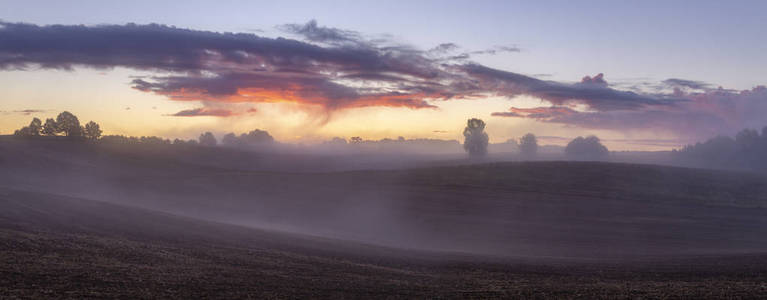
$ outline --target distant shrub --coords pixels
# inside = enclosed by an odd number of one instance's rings
[[[578,160],[603,160],[607,158],[609,153],[608,149],[603,145],[598,137],[592,135],[585,138],[579,136],[568,143],[565,149],[565,154],[569,159]]]

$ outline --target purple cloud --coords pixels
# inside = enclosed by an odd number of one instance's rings
[[[387,45],[383,42],[366,39],[357,32],[320,26],[314,20],[302,25],[292,24],[283,26],[284,30],[303,36],[305,41],[282,38],[269,38],[247,33],[225,33],[184,29],[157,24],[143,25],[136,24],[91,26],[45,25],[0,22],[0,70],[24,70],[34,68],[70,69],[81,66],[96,68],[122,67],[140,70],[162,71],[161,75],[133,79],[134,89],[165,96],[177,101],[204,101],[222,107],[232,102],[291,102],[318,106],[331,110],[370,106],[406,107],[415,109],[434,108],[438,101],[495,96],[511,98],[522,95],[536,97],[551,105],[537,110],[513,108],[506,112],[495,112],[493,116],[527,118],[539,121],[591,128],[623,130],[642,129],[663,129],[680,133],[727,132],[735,128],[765,126],[764,116],[767,112],[767,93],[763,86],[744,91],[713,89],[705,82],[672,78],[662,82],[662,87],[651,92],[621,90],[610,84],[601,73],[573,83],[544,80],[517,73],[495,69],[468,61],[471,55],[520,51],[515,47],[497,47],[492,49],[454,54],[460,49],[456,44],[446,43],[424,52],[407,45]],[[206,115],[226,116],[232,114],[201,109],[180,112],[175,115]]]
[[[173,114],[169,114],[168,116],[185,117],[208,116],[219,117],[227,117],[237,115],[229,110],[224,109],[220,109],[208,108],[202,107],[204,108],[199,108],[187,110],[183,110]]]

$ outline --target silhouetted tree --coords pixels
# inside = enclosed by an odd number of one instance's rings
[[[70,137],[77,137],[82,136],[82,132],[81,128],[80,123],[77,117],[70,113],[66,111],[64,111],[57,116],[56,121],[57,128],[57,132],[62,132],[65,136]]]
[[[206,133],[201,134],[199,138],[199,145],[204,146],[208,146],[213,147],[211,146],[216,146],[217,142],[216,138],[214,136],[211,132],[204,132]]]
[[[463,132],[465,138],[464,145],[464,149],[468,152],[470,156],[477,157],[487,155],[488,140],[489,141],[488,135],[484,132],[485,122],[480,119],[472,118],[467,121],[467,125]]]
[[[99,139],[99,143],[106,144],[138,144],[138,138],[134,137],[128,137],[121,135],[108,135],[104,136]]]
[[[42,127],[41,134],[48,136],[54,136],[57,134],[58,130],[58,126],[53,118],[47,118],[43,126]]]
[[[23,127],[15,131],[14,132],[14,136],[20,137],[24,137],[39,136],[42,129],[42,125],[40,119],[39,119],[35,117],[30,123],[30,125],[28,126]]]
[[[363,142],[361,141],[363,141],[361,137],[355,136],[357,137],[351,137],[350,139],[350,143],[353,144],[358,144]]]
[[[522,137],[519,141],[519,145],[520,153],[524,156],[528,158],[536,157],[538,147],[537,140],[535,135],[531,133],[528,133]]]
[[[240,139],[233,133],[229,133],[225,135],[224,135],[221,141],[223,146],[231,147],[235,147],[240,145]]]
[[[172,143],[173,145],[180,146],[194,146],[198,145],[198,144],[197,140],[184,140],[176,138]]]
[[[108,135],[102,137],[98,139],[99,143],[106,144],[115,144],[148,145],[170,145],[170,140],[155,136],[146,136],[138,137],[132,136],[128,137],[121,135]]]
[[[29,127],[27,126],[26,126],[19,129],[15,130],[13,135],[17,137],[28,137],[32,135]]]
[[[139,139],[139,143],[143,144],[152,145],[168,145],[172,142],[170,140],[155,136],[143,136]]]
[[[36,136],[40,135],[40,133],[42,130],[42,124],[41,120],[35,117],[31,122],[29,126],[30,132],[32,135]]]
[[[274,138],[266,131],[258,129],[255,129],[246,134],[241,134],[240,139],[243,143],[250,144],[270,143],[274,142]]]
[[[565,153],[568,158],[578,160],[601,160],[606,159],[609,153],[608,149],[603,145],[598,137],[592,135],[585,138],[579,136],[568,143],[565,149]]]
[[[99,125],[93,121],[89,121],[84,127],[83,129],[83,133],[84,137],[90,140],[97,140],[101,136],[102,132]]]
[[[687,145],[680,150],[674,153],[674,157],[677,162],[687,165],[731,169],[743,169],[767,171],[767,127],[762,130],[761,137],[756,130],[750,129],[745,129],[737,133],[735,138],[724,136],[718,136],[694,145]]]

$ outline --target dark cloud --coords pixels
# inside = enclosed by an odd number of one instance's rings
[[[453,43],[443,43],[427,51],[427,54],[436,57],[441,61],[464,61],[470,59],[474,55],[494,55],[506,52],[521,52],[520,48],[509,46],[498,46],[488,49],[455,53],[460,47]]]
[[[357,43],[362,40],[361,36],[358,32],[321,26],[318,25],[316,20],[311,20],[305,24],[287,24],[278,27],[287,32],[303,36],[309,41],[329,43]]]
[[[674,87],[681,87],[695,89],[706,89],[710,87],[710,84],[700,81],[688,80],[673,78],[669,78],[671,79],[664,80],[663,83],[669,86]]]
[[[499,53],[510,52],[522,52],[520,51],[522,50],[517,47],[509,46],[495,46],[495,47],[488,49],[472,51],[471,51],[466,54],[473,55],[495,55]]]
[[[139,69],[171,71],[173,75],[148,78],[136,78],[133,82],[136,89],[160,94],[179,100],[201,100],[227,102],[255,102],[288,101],[320,105],[330,109],[367,106],[401,106],[415,108],[434,107],[427,101],[472,97],[484,94],[496,94],[510,97],[523,94],[535,96],[556,104],[581,101],[597,110],[605,110],[663,104],[667,99],[611,89],[601,85],[588,84],[574,85],[541,80],[510,72],[497,70],[475,64],[443,64],[439,60],[429,59],[425,53],[406,46],[375,47],[361,42],[327,47],[281,38],[271,39],[243,33],[221,33],[183,29],[161,25],[135,25],[74,26],[60,25],[41,26],[16,23],[2,23],[0,30],[0,68],[27,68],[31,66],[68,69],[78,65],[105,68],[118,66]],[[314,40],[333,41],[361,40],[357,33],[319,26],[312,21],[302,26],[288,26],[295,32],[304,34]],[[495,51],[517,51],[512,47],[498,47]],[[457,47],[453,44],[444,44],[438,47],[447,50]]]
[[[585,77],[586,82],[571,84],[543,80],[516,73],[498,70],[476,64],[469,64],[462,67],[466,73],[479,81],[480,89],[503,96],[512,97],[520,95],[532,95],[556,105],[562,105],[570,103],[583,103],[593,109],[602,111],[628,109],[637,109],[647,106],[669,105],[686,99],[666,95],[655,95],[639,94],[634,92],[617,90],[608,87],[601,76],[597,75],[595,78]]]
[[[372,88],[365,90],[354,88],[339,84],[321,77],[290,74],[279,76],[254,73],[233,73],[210,77],[196,77],[180,76],[158,77],[151,82],[140,79],[133,79],[134,88],[143,91],[157,93],[176,100],[203,100],[215,102],[282,102],[287,101],[318,105],[331,109],[371,106],[400,106],[414,108],[434,108],[423,98],[435,98],[444,96],[435,93],[429,94],[425,91],[415,91],[406,93],[379,88]]]
[[[0,69],[17,70],[36,68],[70,69],[80,66],[99,68],[123,67],[139,70],[161,71],[153,76],[135,77],[132,82],[134,89],[166,96],[177,101],[205,101],[206,108],[177,113],[177,115],[211,115],[212,106],[222,110],[230,102],[290,102],[319,106],[329,110],[371,106],[434,108],[438,100],[477,98],[493,96],[512,97],[526,95],[538,98],[550,105],[536,110],[515,108],[492,115],[533,119],[538,121],[601,129],[659,129],[682,133],[695,132],[727,132],[735,128],[764,126],[767,109],[767,93],[763,86],[744,91],[710,88],[708,83],[673,78],[664,81],[649,93],[640,88],[630,91],[608,83],[603,74],[583,77],[581,81],[572,83],[544,80],[512,72],[495,69],[468,61],[472,55],[519,51],[517,47],[500,46],[485,50],[463,52],[453,43],[442,44],[430,50],[422,51],[407,45],[391,45],[385,40],[367,40],[357,32],[320,26],[314,20],[302,25],[284,25],[283,29],[304,37],[305,41],[282,38],[268,38],[248,33],[226,33],[192,30],[156,24],[142,25],[137,24],[89,26],[56,25],[42,26],[30,24],[0,22]],[[217,116],[228,115],[218,111]]]
[[[603,87],[607,87],[608,83],[604,80],[604,76],[603,73],[600,73],[593,77],[587,76],[586,76],[582,78],[581,83],[582,84],[586,84],[598,86]]]
[[[454,51],[461,47],[454,43],[443,43],[429,50],[428,52],[432,54],[438,54],[436,55],[445,54]]]
[[[69,69],[76,65],[104,68],[109,68],[118,66],[139,69],[190,72],[196,72],[225,70],[272,71],[283,68],[301,69],[307,72],[394,72],[417,77],[434,78],[439,71],[418,57],[408,57],[407,53],[398,53],[394,50],[382,51],[365,47],[324,47],[289,39],[280,38],[272,39],[244,33],[221,33],[183,29],[156,24],[144,25],[129,24],[125,25],[82,26],[57,25],[43,26],[18,23],[0,23],[0,69],[23,69],[33,65],[45,68]]]
[[[710,90],[705,92],[682,94],[688,101],[680,102],[673,105],[650,107],[640,109],[607,111],[578,111],[563,107],[542,107],[522,109],[512,107],[509,112],[496,112],[492,116],[505,116],[534,119],[542,122],[562,124],[592,129],[602,129],[623,131],[642,130],[650,130],[675,133],[679,136],[703,138],[721,134],[731,134],[743,128],[761,128],[767,125],[767,121],[764,117],[767,113],[767,87],[760,86],[750,90],[736,91],[721,89]]]
[[[227,117],[232,116],[236,114],[229,110],[224,109],[204,108],[195,108],[197,109],[183,110],[176,113],[167,115],[168,116],[185,117],[206,116],[223,117]]]
[[[29,115],[37,113],[42,113],[50,111],[51,110],[33,109],[26,109],[22,110],[4,111],[0,111],[0,113],[10,114],[14,114]]]
[[[524,115],[514,112],[494,112],[490,114],[492,115],[490,116],[507,117],[525,117]]]

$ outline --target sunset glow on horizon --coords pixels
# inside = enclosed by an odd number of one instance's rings
[[[484,119],[491,144],[516,139],[529,132],[539,135],[543,144],[562,145],[576,136],[598,135],[611,150],[668,150],[721,134],[731,135],[744,128],[760,129],[767,125],[767,65],[767,42],[754,38],[767,21],[740,9],[733,25],[710,21],[701,29],[687,23],[722,12],[711,2],[687,17],[672,13],[687,11],[684,6],[669,6],[669,12],[656,12],[637,3],[591,2],[595,9],[567,10],[553,10],[543,26],[541,7],[528,3],[497,3],[476,9],[509,13],[494,21],[458,18],[468,4],[445,5],[438,2],[418,3],[423,19],[406,21],[412,30],[407,30],[401,22],[381,23],[362,20],[391,12],[385,6],[377,10],[346,3],[359,17],[341,18],[331,5],[303,4],[304,11],[280,19],[284,12],[270,6],[273,15],[258,22],[236,13],[228,19],[197,14],[226,8],[193,2],[196,14],[165,16],[162,12],[183,8],[179,5],[161,4],[154,12],[144,13],[151,2],[140,2],[133,8],[119,11],[95,0],[84,6],[99,10],[108,20],[70,9],[53,19],[48,11],[34,10],[35,2],[9,2],[0,20],[0,134],[11,134],[34,117],[44,119],[69,110],[85,121],[97,121],[106,134],[190,139],[207,130],[219,135],[262,129],[286,143],[316,143],[336,137],[376,140],[396,137],[462,140],[461,130],[468,118]],[[259,3],[242,2],[228,7],[246,11],[258,11]],[[643,24],[642,13],[655,14],[659,24]],[[571,35],[583,31],[581,41]],[[662,56],[674,48],[674,57]],[[656,27],[675,24],[666,31]],[[749,5],[766,6],[761,1]]]

